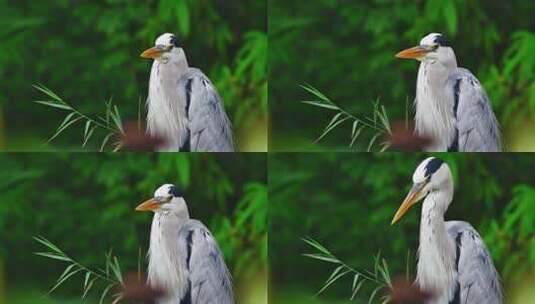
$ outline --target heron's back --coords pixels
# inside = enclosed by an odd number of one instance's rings
[[[499,152],[502,148],[500,131],[498,122],[493,112],[488,96],[478,80],[469,70],[462,68],[457,68],[455,72],[448,78],[446,87],[453,101],[453,112],[455,119],[456,136],[449,148],[450,151],[472,152]]]
[[[189,291],[184,299],[184,303],[215,304],[234,304],[232,283],[230,273],[224,261],[223,256],[216,241],[210,232],[200,221],[194,220],[189,220],[180,230],[179,235],[180,245],[186,253],[186,264],[189,275],[188,279]]]
[[[452,303],[477,303],[498,304],[502,303],[502,297],[501,286],[498,274],[493,264],[492,259],[483,241],[478,233],[469,223],[460,221],[447,221],[446,228],[449,235],[455,242],[456,246],[456,269],[457,273],[454,299]]]
[[[184,94],[180,96],[185,102],[187,116],[188,140],[187,147],[190,151],[207,152],[234,152],[234,146],[231,123],[224,109],[223,101],[214,86],[204,73],[198,69],[194,68],[189,68],[186,73],[182,76],[178,82],[179,91]]]

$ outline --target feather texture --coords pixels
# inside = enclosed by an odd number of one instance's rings
[[[163,140],[165,144],[158,149],[161,151],[228,152],[234,152],[234,146],[231,123],[225,112],[222,99],[211,82],[201,70],[188,67],[186,56],[181,48],[173,48],[161,58],[155,60],[152,66],[149,84],[149,94],[147,100],[148,111],[147,116],[147,133],[152,136]]]
[[[158,300],[158,304],[183,304],[187,303],[210,304],[234,304],[231,278],[230,274],[224,262],[222,254],[217,243],[207,228],[199,221],[190,219],[186,211],[175,212],[165,211],[155,213],[152,224],[149,257],[148,280],[151,285],[157,288],[163,288],[166,293],[165,297]]]

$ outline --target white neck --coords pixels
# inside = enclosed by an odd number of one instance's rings
[[[448,92],[444,89],[448,78],[455,70],[457,67],[455,62],[445,65],[437,61],[425,61],[420,64],[418,73],[415,105],[416,109],[415,120],[415,130],[417,134],[432,138],[433,144],[425,149],[428,151],[445,151],[453,140],[455,135],[455,120],[453,110],[453,105],[451,96],[452,92]]]
[[[450,237],[449,239],[445,226],[444,215],[448,206],[452,199],[453,191],[453,186],[451,185],[439,191],[433,191],[426,197],[423,203],[420,225],[420,237],[417,272],[417,283],[423,290],[432,292],[436,297],[432,303],[442,303],[450,299],[450,295],[453,291],[454,279],[456,275],[455,268],[455,255],[456,257],[455,245]]]
[[[166,297],[158,301],[159,304],[178,303],[186,292],[187,286],[187,277],[189,274],[185,272],[187,265],[181,265],[185,259],[182,252],[178,252],[177,239],[179,230],[189,218],[187,209],[183,211],[176,213],[170,211],[158,212],[154,214],[151,230],[150,240],[148,274],[148,283],[155,288],[163,289],[167,293]]]
[[[165,145],[161,150],[166,150],[177,151],[181,144],[186,122],[181,120],[180,117],[186,117],[185,106],[179,96],[178,85],[179,78],[188,70],[188,62],[182,50],[177,49],[173,49],[166,60],[155,60],[152,66],[149,84],[149,88],[147,121],[147,131],[150,135],[165,140]]]

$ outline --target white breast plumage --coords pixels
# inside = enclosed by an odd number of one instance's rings
[[[187,273],[181,272],[177,264],[184,260],[179,257],[178,247],[176,243],[179,227],[166,221],[166,214],[155,214],[152,222],[150,244],[149,254],[148,281],[150,285],[163,290],[173,292],[158,302],[159,304],[178,303],[186,292],[187,286]],[[187,267],[182,267],[182,269],[187,269]]]

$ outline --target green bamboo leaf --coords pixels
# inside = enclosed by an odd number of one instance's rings
[[[322,293],[322,292],[336,281],[348,273],[352,271],[349,270],[346,270],[338,274],[334,277],[329,280],[331,281],[327,281],[327,282],[316,294],[316,296]]]
[[[85,124],[84,130],[84,134],[83,136],[85,142],[85,137],[86,139],[88,133],[91,126],[92,121],[91,120],[87,120]]]
[[[387,283],[389,287],[392,287],[392,284],[390,275],[388,265],[386,259],[383,258],[382,260],[383,264],[382,269],[382,273],[386,283]]]
[[[63,252],[56,246],[48,240],[45,238],[37,236],[38,237],[33,237],[34,239],[35,240],[47,247],[56,252],[59,253],[63,254]]]
[[[120,302],[123,298],[123,297],[122,293],[118,293],[114,295],[113,294],[114,302],[113,300],[112,304],[116,304]]]
[[[342,264],[341,266],[336,267],[328,278],[325,283],[328,283],[329,282],[338,274],[345,268]]]
[[[57,130],[52,137],[47,140],[47,143],[51,142],[53,140],[60,134],[70,126],[72,125],[81,119],[82,117],[79,116],[75,118],[66,123]]]
[[[375,288],[371,294],[369,298],[368,304],[371,304],[373,301],[378,292],[382,287],[383,286],[379,286]]]
[[[72,109],[69,105],[63,104],[58,103],[50,101],[42,101],[38,100],[36,101],[32,101],[35,103],[42,104],[48,106],[57,108],[65,110],[72,110]]]
[[[361,288],[364,282],[364,280],[360,280],[358,284],[357,283],[354,289],[353,287],[352,294],[350,300],[353,300],[357,294],[358,292]]]
[[[315,259],[324,261],[332,263],[340,263],[340,261],[338,259],[323,255],[317,254],[303,254],[303,256],[309,257]]]
[[[300,87],[324,101],[330,103],[331,103],[330,99],[315,88],[309,85],[300,85]]]
[[[364,128],[364,126],[360,126],[362,127],[358,128],[354,135],[353,135],[349,146],[350,148],[353,147],[357,139],[361,133]]]
[[[46,252],[34,252],[35,255],[37,255],[53,259],[58,260],[71,262],[72,260],[69,258],[65,256],[62,256],[57,254]]]
[[[111,248],[106,255],[105,270],[106,275],[109,275],[111,266],[112,264],[112,254],[113,250]]]
[[[323,138],[331,131],[337,126],[349,119],[350,117],[347,116],[343,118],[340,119],[339,120],[337,116],[340,114],[344,114],[342,113],[341,112],[334,116],[333,118],[329,124],[320,136],[315,141],[316,143],[320,141]],[[336,118],[336,122],[335,120]]]
[[[111,136],[115,135],[112,133],[110,133],[106,136],[105,136],[103,140],[100,148],[100,152],[103,152],[105,148],[107,143],[111,137]]]
[[[370,141],[367,149],[368,152],[371,152],[371,148],[372,149],[374,144],[377,139],[377,138],[382,134],[378,133],[374,135]]]
[[[57,101],[59,102],[63,102],[63,100],[57,95],[49,89],[43,85],[39,84],[35,85],[31,85],[35,88],[45,94]]]
[[[53,286],[49,292],[50,293],[51,293],[71,277],[82,270],[83,269],[77,269],[73,271],[66,275]]]
[[[88,133],[84,135],[84,140],[82,146],[83,147],[85,147],[88,142],[93,134],[95,130],[98,127],[96,126],[92,126],[88,132]]]
[[[85,290],[88,284],[91,274],[91,272],[86,272],[85,278],[84,279],[83,290]]]
[[[388,116],[385,108],[384,105],[380,105],[382,110],[380,114],[380,118],[383,125],[383,127],[390,135],[391,133],[391,128]]]
[[[99,303],[99,304],[103,304],[105,298],[108,293],[113,286],[112,284],[111,284],[107,286],[102,293]]]
[[[117,106],[114,105],[114,112],[112,116],[112,118],[117,128],[120,132],[124,134],[123,126],[121,117],[118,110]]]
[[[74,117],[76,113],[75,112],[71,112],[73,113],[68,114],[60,124],[57,129],[58,130],[62,129],[66,124],[70,122],[73,117]]]
[[[312,239],[308,238],[302,238],[302,240],[311,246],[322,252],[326,254],[331,255],[331,253],[327,248],[323,246],[318,242]]]
[[[333,105],[320,102],[316,101],[301,101],[302,103],[309,104],[314,106],[321,107],[333,110],[337,110],[339,109],[338,107]]]
[[[57,281],[58,282],[62,280],[66,275],[68,275],[73,268],[76,267],[76,264],[72,264],[68,266],[60,276]]]
[[[120,283],[123,284],[123,279],[119,263],[117,257],[113,257],[113,260],[110,266],[115,276]]]
[[[97,277],[93,277],[88,283],[86,287],[84,287],[84,291],[82,297],[82,299],[85,299],[87,295],[93,286],[95,282],[97,279]]]

